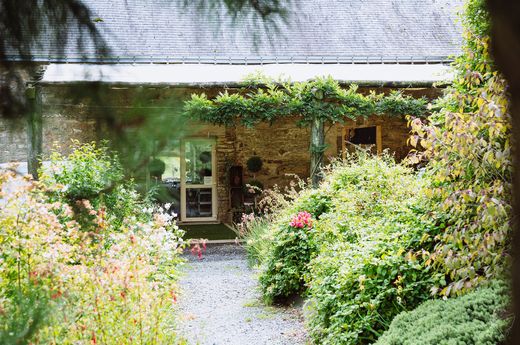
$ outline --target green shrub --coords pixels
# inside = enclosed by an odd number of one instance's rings
[[[375,216],[364,218],[335,216],[321,224],[317,231],[329,231],[325,229],[333,224],[337,226],[326,241],[322,242],[319,254],[310,263],[307,278],[310,311],[307,316],[309,331],[314,340],[321,344],[366,344],[376,340],[387,327],[395,315],[404,310],[410,309],[428,298],[431,286],[439,279],[430,268],[425,268],[421,257],[416,255],[424,230],[417,220],[418,216],[412,208],[399,210],[384,210],[379,218]]]
[[[306,212],[301,212],[291,218],[285,218],[277,223],[277,228],[274,233],[274,239],[269,250],[267,259],[264,264],[262,273],[260,277],[260,283],[265,300],[269,303],[281,301],[295,295],[303,292],[304,284],[304,275],[307,271],[307,265],[311,258],[315,255],[317,248],[315,238],[315,231],[311,222],[302,227],[294,225],[295,219],[305,214],[305,217],[312,218],[311,214]]]
[[[270,225],[264,238],[269,240],[268,249],[261,261],[262,272],[260,276],[260,283],[265,300],[269,303],[276,301],[280,302],[289,297],[304,292],[304,275],[307,271],[307,265],[310,260],[317,252],[317,247],[314,227],[308,227],[301,229],[295,229],[290,225],[291,219],[300,212],[309,212],[314,219],[319,218],[325,211],[330,209],[331,200],[324,190],[303,189],[297,197],[282,208],[277,210],[271,217]]]
[[[90,199],[97,196],[104,191],[109,191],[117,183],[122,180],[123,176],[122,166],[116,156],[110,154],[106,145],[97,146],[95,142],[84,144],[74,141],[71,148],[71,153],[66,155],[61,154],[58,150],[54,150],[49,158],[50,162],[50,169],[41,171],[41,180],[48,185],[62,185],[64,194],[72,200]]]
[[[511,320],[503,317],[504,312],[508,306],[507,285],[496,283],[492,286],[480,288],[463,296],[445,300],[432,300],[425,302],[412,311],[402,313],[393,320],[389,328],[374,345],[436,345],[453,344],[494,345],[499,344],[504,340],[506,329]]]
[[[263,259],[260,283],[265,299],[269,302],[286,299],[294,294],[307,294],[310,308],[307,317],[310,334],[319,344],[364,344],[375,340],[389,325],[393,317],[402,311],[411,309],[429,297],[431,287],[443,279],[424,264],[422,252],[432,248],[432,238],[439,232],[436,227],[423,225],[420,220],[427,210],[423,209],[424,198],[419,194],[426,182],[410,169],[398,164],[389,156],[375,157],[361,153],[343,162],[336,162],[326,173],[324,181],[316,190],[305,189],[282,209],[276,212],[265,237],[270,240],[270,245]],[[311,213],[313,221],[312,226],[295,229],[290,223],[292,217],[302,211]]]
[[[266,236],[272,242],[263,260],[260,282],[265,299],[269,302],[286,298],[292,295],[305,292],[305,277],[309,271],[309,262],[320,253],[328,254],[330,249],[342,243],[356,243],[361,235],[377,243],[377,235],[385,228],[388,233],[404,231],[397,214],[404,212],[406,216],[413,218],[415,224],[403,228],[407,230],[411,228],[417,229],[419,240],[422,235],[421,228],[410,213],[414,213],[408,207],[414,204],[407,201],[415,197],[423,183],[410,170],[397,164],[389,157],[378,158],[362,155],[358,157],[350,157],[347,161],[334,164],[327,173],[323,182],[317,190],[305,189],[300,192],[298,197],[277,211]],[[302,211],[309,212],[316,221],[311,229],[300,229],[296,232],[288,225],[292,216]],[[311,274],[306,281],[311,284]]]
[[[146,220],[147,214],[141,211],[148,205],[136,191],[136,187],[132,180],[126,182],[123,178],[123,170],[117,156],[110,153],[106,145],[99,146],[95,142],[84,144],[75,141],[72,146],[70,154],[64,155],[57,151],[53,151],[49,158],[50,168],[41,170],[41,180],[51,193],[48,194],[56,200],[69,204],[74,210],[74,219],[80,223],[85,230],[95,228],[97,220],[93,212],[103,210],[105,220],[112,230],[119,229],[125,219],[132,218],[139,220]]]
[[[335,167],[327,178],[328,189],[333,198],[332,212],[322,215],[315,230],[319,235],[319,253],[309,264],[306,279],[308,285],[309,305],[312,309],[307,318],[310,335],[321,344],[365,344],[375,340],[387,328],[393,317],[403,310],[410,309],[429,297],[429,289],[441,278],[425,266],[420,252],[431,245],[428,234],[435,234],[438,229],[425,227],[420,220],[425,211],[421,206],[425,203],[419,193],[426,182],[410,170],[387,157],[361,157]]]

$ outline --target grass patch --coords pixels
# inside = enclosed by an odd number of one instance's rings
[[[196,239],[219,240],[234,240],[236,236],[235,232],[230,228],[224,224],[221,223],[217,224],[192,224],[178,225],[181,229],[186,231],[184,238],[187,239]]]

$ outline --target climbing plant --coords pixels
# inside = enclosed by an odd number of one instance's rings
[[[230,92],[226,90],[213,99],[209,99],[205,94],[194,94],[185,104],[184,111],[185,115],[198,120],[218,125],[252,127],[262,122],[271,124],[280,119],[288,117],[296,117],[298,126],[311,126],[311,174],[315,185],[319,180],[319,170],[325,148],[324,138],[325,134],[324,123],[341,123],[348,119],[355,119],[359,117],[367,117],[371,115],[385,115],[396,116],[413,115],[419,117],[427,115],[427,101],[424,97],[418,99],[395,91],[387,95],[372,92],[366,95],[359,92],[356,85],[345,88],[331,77],[325,77],[305,82],[276,81],[259,76],[245,81],[243,86]]]

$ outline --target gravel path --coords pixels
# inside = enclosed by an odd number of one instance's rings
[[[209,246],[201,261],[191,255],[184,270],[186,274],[180,279],[181,293],[179,300],[180,328],[180,334],[188,339],[188,344],[213,345],[289,345],[306,344],[306,336],[303,325],[300,308],[291,307],[269,307],[262,305],[257,285],[256,272],[248,267],[244,251],[241,247],[234,245],[221,245],[217,246]]]

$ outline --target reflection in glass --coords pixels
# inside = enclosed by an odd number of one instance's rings
[[[164,206],[165,204],[169,204],[168,212],[171,214],[175,212],[178,216],[181,210],[180,199],[180,189],[181,185],[180,176],[181,178],[180,167],[181,160],[180,153],[180,142],[177,140],[173,141],[156,156],[155,160],[160,160],[163,164],[163,169],[161,174],[153,173],[151,172],[152,181],[155,181],[157,188],[157,201]]]
[[[212,185],[212,148],[213,144],[211,142],[197,141],[187,141],[185,147],[186,171],[186,183],[194,185]]]

